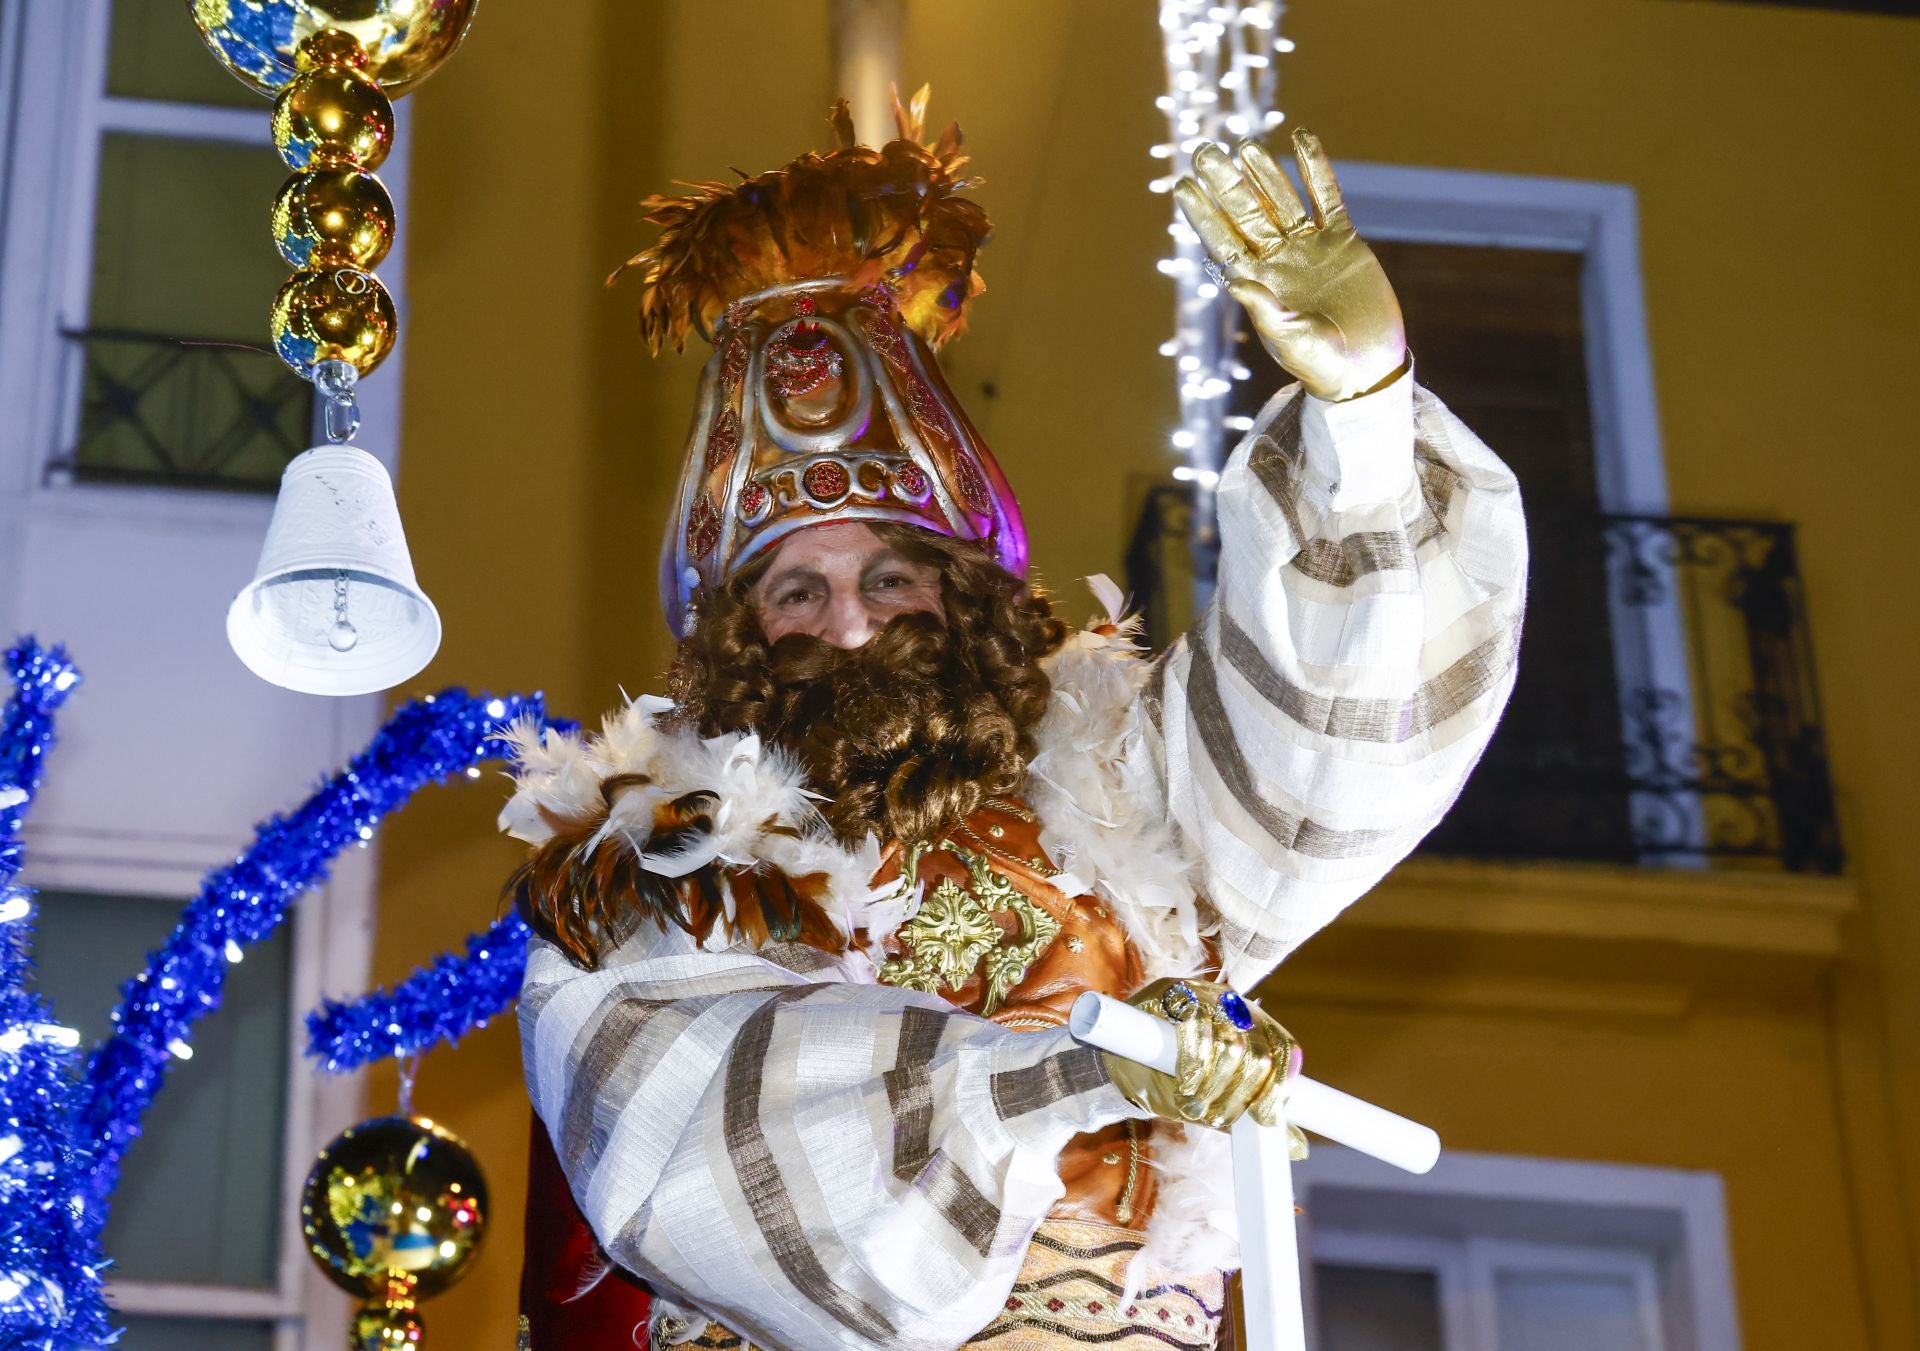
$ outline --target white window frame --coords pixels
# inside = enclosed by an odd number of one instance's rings
[[[1364,162],[1339,162],[1336,167],[1344,199],[1362,236],[1386,241],[1520,248],[1574,253],[1582,257],[1581,300],[1598,503],[1603,513],[1664,516],[1670,511],[1646,313],[1635,188],[1615,183]],[[1625,605],[1608,595],[1616,677],[1622,697],[1635,688],[1658,688],[1679,696],[1670,713],[1674,726],[1695,727],[1684,619],[1676,586],[1664,603]],[[1647,802],[1647,815],[1681,816],[1684,830],[1704,840],[1704,816],[1698,798],[1678,795]],[[1669,866],[1705,866],[1705,856],[1664,854],[1647,860]],[[1622,727],[1627,745],[1641,741],[1641,731],[1623,704]],[[1643,810],[1630,799],[1630,813],[1637,822]]]
[[[1362,162],[1340,162],[1335,169],[1355,224],[1366,238],[1405,242],[1521,248],[1576,253],[1583,257],[1581,295],[1599,503],[1604,512],[1660,515],[1668,511],[1667,485],[1645,311],[1636,192],[1631,186],[1613,183]]]
[[[1633,1287],[1640,1324],[1641,1351],[1672,1351],[1666,1330],[1674,1312],[1662,1289],[1659,1266],[1653,1254],[1636,1248],[1477,1237],[1439,1238],[1324,1228],[1315,1233],[1313,1261],[1349,1267],[1432,1273],[1435,1281],[1443,1351],[1500,1351],[1499,1277],[1516,1272],[1618,1277]],[[1319,1338],[1318,1319],[1313,1318],[1310,1342]]]
[[[1317,1262],[1436,1273],[1446,1351],[1479,1351],[1496,1346],[1495,1280],[1500,1272],[1513,1270],[1620,1275],[1635,1285],[1644,1317],[1643,1340],[1657,1351],[1739,1351],[1740,1341],[1722,1182],[1716,1174],[1628,1165],[1450,1152],[1426,1176],[1407,1175],[1342,1147],[1316,1145],[1310,1158],[1296,1169],[1303,1271]],[[1312,1279],[1302,1282],[1308,1299],[1309,1343],[1317,1338]]]
[[[175,487],[65,482],[49,477],[46,466],[77,436],[81,371],[61,330],[85,328],[101,138],[111,131],[247,145],[273,157],[267,101],[256,110],[123,98],[104,93],[113,0],[7,0],[0,18],[0,208],[0,410],[0,577],[20,575],[21,518],[58,519],[99,533],[105,547],[122,524],[167,522],[201,532],[264,537],[273,498]],[[109,1280],[110,1299],[123,1313],[273,1323],[275,1351],[335,1346],[350,1302],[323,1278],[307,1257],[298,1219],[299,1190],[316,1152],[338,1126],[360,1114],[358,1077],[323,1076],[304,1058],[304,1015],[325,993],[364,988],[370,976],[376,866],[372,846],[339,857],[326,887],[302,897],[293,910],[285,1141],[278,1207],[281,1223],[278,1271],[271,1290]],[[200,841],[124,837],[107,830],[85,836],[30,839],[30,880],[40,886],[150,897],[177,904],[223,856]],[[403,357],[397,350],[359,391],[363,445],[394,470],[399,440]],[[382,722],[383,699],[364,696],[327,702],[336,763],[364,747]],[[410,123],[402,105],[392,151],[379,172],[404,220]],[[404,257],[397,245],[382,266],[382,279],[404,313]],[[267,247],[267,201],[260,202],[261,247]],[[294,804],[263,801],[260,816]],[[270,297],[260,297],[262,340]],[[192,259],[183,266],[218,266],[218,260]]]

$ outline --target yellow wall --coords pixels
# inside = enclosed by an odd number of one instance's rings
[[[1283,105],[1345,158],[1626,182],[1638,189],[1652,344],[1674,508],[1799,520],[1842,813],[1862,908],[1838,964],[1779,972],[1715,950],[1670,978],[1686,995],[1658,1012],[1602,991],[1553,1015],[1536,999],[1407,1000],[1326,994],[1378,955],[1343,929],[1305,950],[1297,969],[1320,991],[1289,1016],[1321,1062],[1358,1089],[1440,1123],[1456,1147],[1709,1168],[1726,1176],[1742,1318],[1751,1348],[1912,1346],[1910,1227],[1920,1208],[1920,859],[1905,849],[1906,770],[1920,759],[1920,717],[1899,682],[1920,660],[1920,584],[1903,521],[1918,488],[1904,397],[1917,292],[1907,215],[1920,205],[1919,24],[1691,0],[1297,1],[1286,20],[1300,51],[1283,66]],[[446,649],[417,686],[545,687],[558,711],[587,715],[652,682],[668,656],[654,598],[654,557],[699,355],[647,363],[633,330],[633,294],[602,291],[601,277],[644,239],[636,200],[673,180],[765,168],[825,138],[821,116],[831,93],[825,0],[597,0],[553,6],[492,2],[460,55],[417,98],[407,265],[406,429],[401,491],[418,568],[446,618]],[[953,383],[1024,495],[1040,573],[1082,611],[1076,576],[1119,569],[1131,489],[1164,469],[1172,382],[1154,347],[1167,335],[1171,294],[1151,266],[1165,240],[1167,200],[1147,193],[1160,57],[1150,0],[911,0],[905,75],[935,83],[934,120],[963,120],[998,228],[973,332],[949,352]],[[377,977],[388,980],[490,917],[515,852],[490,834],[498,780],[428,794],[384,832]],[[469,1283],[428,1309],[439,1346],[509,1345],[526,1116],[510,1025],[428,1059],[418,1102],[471,1137],[496,1185],[494,1245]],[[1465,983],[1531,952],[1475,939],[1441,947]]]

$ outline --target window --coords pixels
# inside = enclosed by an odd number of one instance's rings
[[[1310,1338],[1317,1351],[1738,1351],[1720,1181],[1712,1175],[1623,1166],[1459,1154],[1445,1156],[1432,1174],[1413,1179],[1339,1148],[1319,1148],[1299,1171],[1304,1219],[1303,1262],[1307,1265]]]
[[[1397,1240],[1390,1237],[1331,1233],[1322,1236],[1313,1270],[1319,1351],[1668,1351],[1656,1261],[1650,1253],[1633,1248],[1474,1239]]]
[[[1528,510],[1530,549],[1529,604],[1516,691],[1480,770],[1424,847],[1431,853],[1496,856],[1514,840],[1545,855],[1632,862],[1636,857],[1621,735],[1621,698],[1614,665],[1605,534],[1601,527],[1581,288],[1585,256],[1574,251],[1382,239],[1374,247],[1400,298],[1420,379],[1496,451],[1518,477]],[[1543,764],[1583,769],[1581,774],[1538,772]],[[1525,773],[1527,791],[1512,791],[1510,781]],[[1595,792],[1594,779],[1616,786]]]
[[[1667,517],[1664,467],[1645,328],[1633,190],[1617,185],[1368,164],[1338,166],[1353,220],[1378,251],[1401,297],[1420,377],[1513,466],[1527,501],[1533,564],[1519,683],[1501,728],[1460,799],[1424,847],[1431,853],[1468,856],[1837,870],[1838,856],[1788,525]],[[1149,488],[1126,562],[1154,646],[1167,643],[1191,620],[1188,493],[1177,484]],[[1249,333],[1240,339],[1251,378],[1236,385],[1230,420],[1249,418],[1284,378]]]
[[[264,212],[287,171],[267,146],[265,102],[217,67],[179,12],[151,4],[119,3],[109,10],[104,94],[98,101],[92,240],[84,278],[74,257],[66,312],[80,323],[63,329],[63,388],[73,400],[47,471],[86,479],[273,491],[285,462],[306,447],[312,414],[311,389],[263,349],[265,308],[287,273],[267,239]]]
[[[218,1288],[264,1309],[275,1303],[282,1260],[289,1031],[294,1021],[290,934],[284,929],[231,969],[221,1009],[196,1028],[193,1059],[176,1064],[146,1119],[144,1133],[127,1154],[104,1243],[114,1262],[115,1299],[120,1308],[135,1311],[166,1299],[170,1287]],[[40,990],[91,1045],[110,1031],[107,1015],[120,999],[120,985],[168,935],[177,916],[180,900],[43,889],[36,947]],[[194,1332],[235,1348],[273,1347],[271,1323],[245,1320],[233,1326],[212,1319],[213,1327]],[[187,1334],[164,1318],[135,1314],[125,1343],[134,1351]]]

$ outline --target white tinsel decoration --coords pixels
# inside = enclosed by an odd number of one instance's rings
[[[1239,3],[1209,3],[1205,0],[1160,0],[1160,22],[1164,38],[1169,92],[1155,101],[1169,118],[1170,140],[1150,151],[1167,169],[1149,185],[1156,192],[1169,193],[1179,177],[1190,172],[1192,152],[1207,139],[1231,145],[1247,137],[1262,137],[1285,119],[1275,105],[1277,78],[1275,55],[1293,51],[1293,43],[1279,34],[1285,0],[1243,0]],[[1196,576],[1203,591],[1210,591],[1215,548],[1213,497],[1230,432],[1247,431],[1251,420],[1226,416],[1232,384],[1252,374],[1233,351],[1238,322],[1233,303],[1207,274],[1205,250],[1176,207],[1169,228],[1175,250],[1157,266],[1176,283],[1175,335],[1159,349],[1175,361],[1179,383],[1180,425],[1170,439],[1186,462],[1172,470],[1174,478],[1195,483],[1194,539]]]

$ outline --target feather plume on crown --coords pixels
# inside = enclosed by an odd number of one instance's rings
[[[963,330],[967,303],[985,288],[973,265],[990,232],[989,218],[979,204],[958,195],[981,181],[958,175],[967,162],[957,122],[930,145],[922,144],[929,89],[923,86],[903,108],[895,91],[892,104],[900,137],[877,149],[856,143],[847,101],[834,103],[829,119],[840,145],[826,154],[810,152],[775,170],[729,183],[687,183],[685,195],[648,197],[645,221],[663,227],[659,238],[608,277],[611,286],[628,270],[640,271],[644,287],[640,312],[643,334],[655,354],[669,341],[680,351],[690,329],[711,341],[715,323],[734,300],[776,286],[825,277],[847,277],[855,287],[885,280],[895,293],[898,310],[905,323],[936,348]]]

